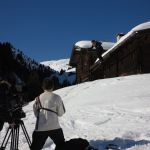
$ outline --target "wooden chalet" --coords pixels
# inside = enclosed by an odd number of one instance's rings
[[[76,69],[77,79],[77,83],[80,83],[85,81],[89,81],[97,79],[109,78],[114,77],[128,75],[140,73],[150,73],[150,22],[146,22],[146,23],[141,24],[132,29],[130,32],[125,35],[121,34],[122,38],[110,48],[102,55],[104,60],[102,64],[98,61],[96,62],[97,57],[96,56],[95,52],[90,49],[85,47],[81,48],[76,43],[74,47],[73,47],[71,56],[70,61],[70,65],[77,68]]]
[[[94,80],[99,78],[99,74],[97,71],[94,75],[91,71],[92,66],[94,65],[96,60],[97,60],[97,56],[96,51],[91,48],[92,46],[92,45],[91,41],[78,41],[73,47],[71,57],[69,64],[71,66],[76,68],[76,71],[77,83],[81,83],[82,82]],[[106,42],[102,42],[102,46],[105,52],[107,50],[114,45],[114,43]]]
[[[119,76],[135,74],[140,73],[150,73],[150,22],[148,22],[143,24],[142,24],[132,29],[129,33],[125,35],[109,50],[105,53],[103,55],[104,61],[103,65],[102,65],[98,67],[103,68],[103,72],[104,78],[115,77]]]

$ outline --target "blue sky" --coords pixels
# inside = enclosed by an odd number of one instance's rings
[[[150,21],[150,0],[0,0],[0,42],[11,42],[14,47],[23,51],[27,55],[32,58],[38,61],[53,60],[68,58],[70,57],[73,44],[81,40],[90,40],[94,39],[98,40],[116,42],[116,33],[122,32],[126,33],[134,27],[139,24],[145,22]]]

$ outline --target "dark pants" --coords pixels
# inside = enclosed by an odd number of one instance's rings
[[[0,131],[3,129],[4,121],[0,120]]]
[[[63,145],[65,141],[63,132],[61,128],[59,129],[47,131],[34,131],[32,137],[32,139],[31,150],[41,150],[43,147],[48,137],[50,137],[52,139],[56,146],[57,149],[57,147],[61,147],[61,145]]]

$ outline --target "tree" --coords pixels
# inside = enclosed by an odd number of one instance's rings
[[[33,71],[29,74],[27,82],[27,86],[29,101],[30,101],[34,99],[36,99],[34,98],[40,94],[42,90],[41,85],[41,81],[40,81],[38,73],[35,71]]]

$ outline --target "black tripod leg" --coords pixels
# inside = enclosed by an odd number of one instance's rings
[[[9,127],[7,130],[6,134],[1,145],[0,150],[5,150],[6,147],[8,143],[8,141],[10,137],[12,131],[13,130]],[[10,132],[9,133],[9,131],[10,131]]]
[[[17,125],[14,129],[14,136],[12,137],[14,141],[13,142],[12,150],[18,150],[18,146],[19,136],[18,138],[19,132],[19,125]]]
[[[20,127],[19,125],[16,131],[16,136],[15,149],[18,150],[19,138],[19,133]]]
[[[10,150],[18,150],[18,146],[19,136],[19,125],[16,125],[12,130],[11,139],[11,143]]]
[[[19,150],[18,148],[19,140],[19,136],[20,124],[21,126],[21,127],[28,143],[30,149],[31,145],[31,141],[26,129],[24,124],[23,121],[21,121],[19,120],[14,127],[11,128],[11,127],[8,128],[5,136],[1,146],[0,149],[1,150],[5,150],[9,140],[9,139],[11,135],[11,139],[10,150]]]
[[[28,144],[30,149],[31,146],[31,142],[30,138],[26,129],[23,121],[22,120],[21,125],[22,129],[25,136]]]
[[[13,150],[14,146],[15,136],[15,132],[14,128],[12,128],[11,135],[11,141],[10,150]]]

